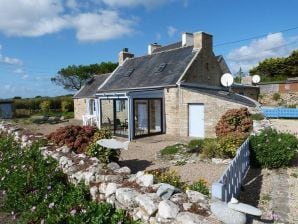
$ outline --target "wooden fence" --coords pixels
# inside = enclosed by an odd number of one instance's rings
[[[236,197],[239,195],[242,183],[247,173],[250,166],[249,157],[250,153],[249,148],[249,137],[239,148],[235,157],[231,162],[226,170],[219,180],[218,182],[214,182],[212,185],[212,197],[219,199],[225,202],[229,202],[232,197]]]

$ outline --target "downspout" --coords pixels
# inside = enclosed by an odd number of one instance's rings
[[[132,96],[128,94],[127,96],[128,102],[128,140],[131,141],[133,136],[133,111],[132,106],[133,108]]]

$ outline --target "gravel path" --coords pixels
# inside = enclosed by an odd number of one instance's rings
[[[214,164],[210,162],[206,162],[200,161],[198,157],[194,156],[191,158],[192,162],[181,166],[175,166],[168,161],[161,160],[156,158],[156,153],[165,147],[171,145],[178,143],[187,143],[190,139],[181,139],[177,143],[177,138],[165,135],[158,135],[160,136],[148,137],[131,142],[129,146],[129,150],[121,152],[121,165],[126,165],[130,167],[135,174],[137,171],[146,170],[150,170],[158,168],[169,168],[177,171],[180,176],[182,181],[191,182],[197,181],[199,178],[203,178],[211,185],[214,181],[218,180],[221,175],[225,169],[227,165],[220,165]]]

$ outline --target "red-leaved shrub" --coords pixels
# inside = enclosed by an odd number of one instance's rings
[[[227,136],[234,133],[244,134],[248,135],[251,130],[253,123],[250,117],[250,114],[247,108],[243,107],[244,108],[236,109],[232,109],[227,111],[221,118],[218,122],[216,126],[216,133],[217,137],[220,137]]]
[[[53,132],[47,136],[49,140],[59,146],[61,146],[65,145],[75,152],[80,153],[84,152],[88,145],[90,143],[93,136],[97,129],[95,127],[91,126],[90,126],[69,125],[69,126],[62,127]]]

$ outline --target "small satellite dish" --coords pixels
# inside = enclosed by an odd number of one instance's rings
[[[224,73],[226,74],[223,74],[221,78],[221,82],[222,86],[227,87],[229,87],[233,84],[234,80],[233,76],[229,73]]]
[[[259,75],[253,75],[252,77],[252,81],[254,84],[259,83],[261,79]]]

